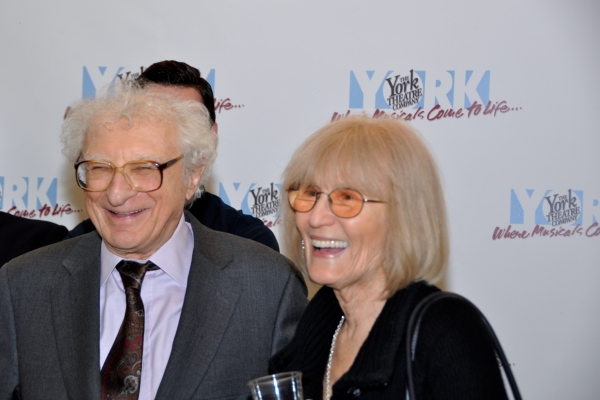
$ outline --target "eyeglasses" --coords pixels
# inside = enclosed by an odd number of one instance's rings
[[[293,187],[288,189],[288,198],[290,206],[294,211],[304,213],[312,210],[322,194],[327,194],[330,207],[333,214],[341,218],[351,218],[356,216],[361,212],[364,203],[368,202],[379,203],[384,203],[383,201],[364,198],[358,191],[351,189],[336,189],[328,193],[318,190],[313,186],[302,186],[298,187]]]
[[[163,178],[163,170],[173,165],[178,161],[182,159],[183,155],[162,164],[152,161],[145,160],[141,161],[134,161],[126,163],[121,167],[116,167],[110,163],[92,160],[75,163],[76,179],[79,186],[86,191],[99,192],[106,190],[110,185],[116,172],[121,171],[126,181],[134,190],[142,192],[148,192],[156,190],[161,187]]]

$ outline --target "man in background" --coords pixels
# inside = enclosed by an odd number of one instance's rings
[[[214,98],[211,86],[201,75],[199,70],[183,62],[165,60],[152,64],[137,78],[137,82],[143,86],[150,85],[165,92],[185,100],[199,101],[206,107],[210,116],[212,131],[217,135],[218,129],[214,105]],[[189,212],[197,218],[202,224],[211,229],[250,239],[263,244],[279,252],[279,247],[274,234],[261,220],[225,204],[219,197],[208,192],[204,191],[201,197],[188,207]],[[89,219],[79,224],[67,235],[67,239],[81,235],[96,229]]]

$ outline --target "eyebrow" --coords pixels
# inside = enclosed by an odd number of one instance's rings
[[[152,161],[162,163],[165,161],[159,161],[168,158],[163,155],[153,154],[145,155],[126,161],[126,163],[138,161]],[[105,162],[113,164],[115,163],[110,160],[102,155],[90,155],[82,154],[77,162],[86,161],[92,161],[90,160]]]

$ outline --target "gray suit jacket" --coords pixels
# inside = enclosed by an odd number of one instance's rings
[[[267,374],[268,358],[291,340],[298,320],[307,302],[305,285],[286,258],[260,244],[206,228],[194,218],[186,215],[193,228],[195,244],[185,299],[171,354],[156,399],[222,399],[245,398],[250,394],[246,384],[247,380]],[[99,332],[100,237],[95,232],[34,251],[13,260],[0,270],[0,400],[15,398],[32,399],[100,399]]]

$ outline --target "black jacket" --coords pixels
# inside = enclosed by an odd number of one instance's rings
[[[38,248],[61,241],[67,233],[67,228],[47,221],[30,219],[19,217],[0,211],[0,267],[12,259],[25,253]]]
[[[482,400],[507,399],[492,343],[478,315],[463,302],[453,299],[444,299],[431,306],[422,319],[413,369],[417,399],[462,400]],[[405,399],[407,387],[406,380],[406,329],[411,312],[420,300],[440,289],[418,281],[395,293],[386,303],[350,368],[334,385],[332,399]],[[290,344],[270,359],[270,373],[297,370],[303,372],[304,398],[316,400],[322,398],[324,375],[333,334],[342,316],[342,311],[331,288],[323,287],[310,302],[300,321],[294,338]]]

